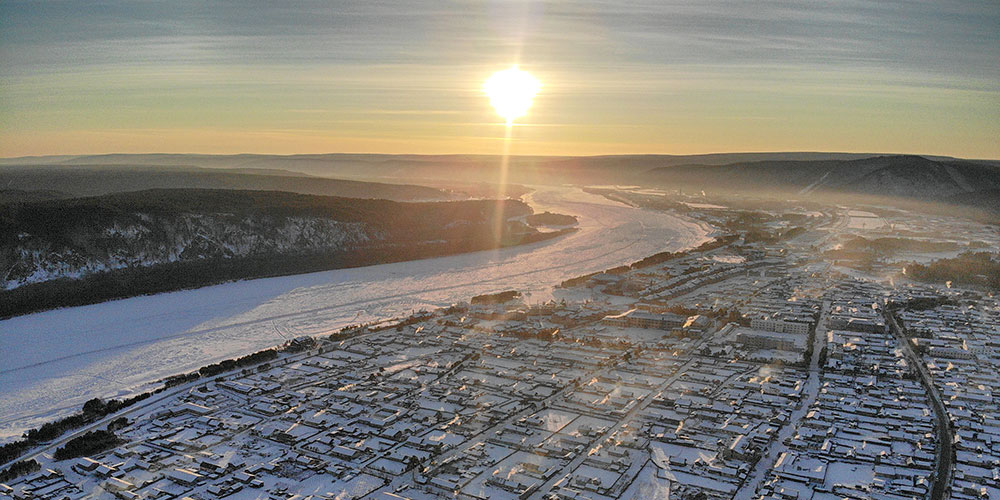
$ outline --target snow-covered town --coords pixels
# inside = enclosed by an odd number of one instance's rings
[[[0,500],[1000,500],[1000,0],[899,1],[593,0],[366,1],[0,0]]]
[[[170,379],[146,399],[50,443],[30,456],[38,469],[0,484],[2,498],[241,499],[273,498],[468,499],[591,499],[630,498],[829,500],[836,499],[1000,499],[1000,421],[996,411],[1000,384],[1000,302],[988,290],[886,281],[866,273],[808,257],[817,242],[829,244],[829,234],[816,239],[807,234],[777,248],[723,237],[693,250],[565,281],[553,298],[538,302],[515,290],[481,295],[445,308],[294,339],[256,359]],[[114,441],[92,453],[79,440],[95,439],[95,431]]]

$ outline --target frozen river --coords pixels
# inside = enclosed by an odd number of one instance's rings
[[[77,410],[85,400],[95,397],[116,397],[152,387],[151,383],[170,375],[188,371],[213,362],[266,348],[298,335],[327,333],[349,324],[408,314],[414,310],[449,305],[477,294],[512,289],[531,292],[532,303],[551,297],[552,287],[567,278],[620,265],[660,251],[685,249],[709,239],[707,229],[688,219],[624,206],[570,187],[540,187],[525,199],[537,210],[578,215],[581,231],[556,239],[520,247],[399,263],[246,281],[39,313],[0,321],[0,442],[18,436],[26,429]]]

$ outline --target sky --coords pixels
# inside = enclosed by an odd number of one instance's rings
[[[749,151],[830,151],[936,154],[970,158],[1000,158],[1000,2],[932,0],[726,1],[687,0],[643,1],[321,1],[97,1],[3,0],[0,4],[0,156],[136,152],[257,153],[285,154],[339,152],[408,153],[501,153],[505,129],[483,92],[483,82],[494,72],[515,64],[536,76],[543,85],[531,111],[513,126],[512,154],[581,155],[640,153],[686,154]]]

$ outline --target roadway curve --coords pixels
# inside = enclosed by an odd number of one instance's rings
[[[916,367],[929,398],[931,399],[936,421],[937,449],[935,480],[931,492],[931,500],[944,500],[950,497],[950,490],[953,468],[952,460],[953,454],[953,436],[951,430],[951,419],[944,405],[939,392],[934,384],[933,379],[922,359],[913,351],[911,342],[907,339],[899,325],[893,311],[887,307],[885,315],[892,332],[896,337],[909,363]]]

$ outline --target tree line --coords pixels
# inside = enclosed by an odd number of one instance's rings
[[[717,237],[694,248],[678,252],[671,252],[667,251],[654,254],[627,265],[619,266],[602,271],[579,276],[565,280],[560,283],[559,287],[564,288],[569,288],[581,285],[585,283],[595,276],[602,273],[613,274],[622,274],[628,271],[652,266],[660,264],[696,253],[708,251],[728,245],[736,241],[740,237],[737,235],[723,235]]]
[[[52,422],[48,422],[37,428],[31,429],[24,433],[22,439],[8,443],[0,447],[0,463],[6,463],[20,456],[33,447],[40,444],[56,439],[71,430],[79,428],[92,423],[108,415],[130,406],[151,396],[152,392],[146,392],[129,398],[120,400],[114,399],[106,401],[96,398],[87,401],[79,412],[64,418]]]
[[[0,446],[0,463],[6,463],[22,455],[32,448],[53,440],[72,430],[88,425],[167,389],[203,377],[211,377],[230,370],[264,364],[276,358],[279,352],[295,352],[300,349],[299,344],[290,343],[281,349],[266,349],[235,359],[229,359],[205,366],[194,372],[171,376],[163,380],[163,386],[153,391],[148,391],[126,399],[114,399],[106,401],[98,397],[85,402],[80,411],[64,418],[44,424],[37,428],[31,429],[23,433],[22,439]],[[84,448],[85,442],[76,444],[64,453],[71,453]],[[125,422],[120,417],[108,427],[121,428]],[[108,442],[100,439],[101,435],[90,437],[97,442]],[[25,470],[23,465],[13,470]]]

